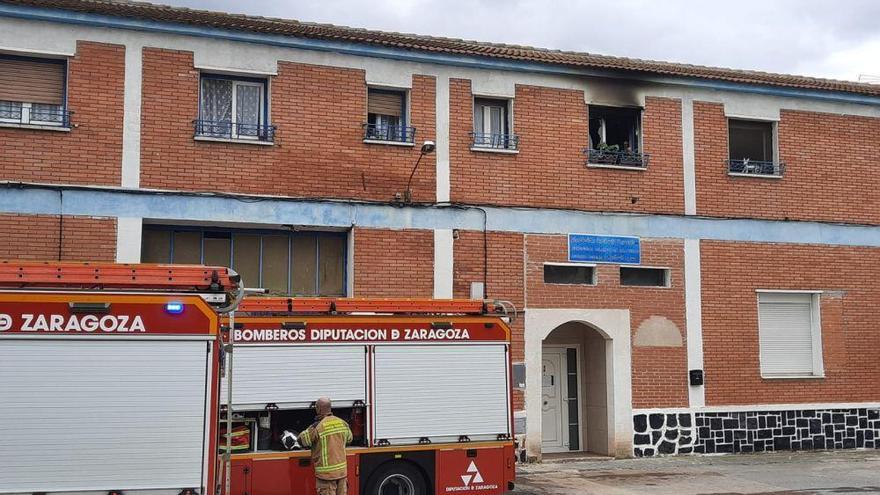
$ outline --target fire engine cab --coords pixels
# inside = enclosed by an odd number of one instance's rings
[[[392,300],[275,298],[247,296],[224,331],[228,359],[221,387],[220,449],[232,452],[226,457],[229,477],[227,495],[297,495],[315,493],[314,474],[308,450],[299,449],[291,439],[314,422],[314,401],[325,395],[332,400],[334,413],[350,424],[354,439],[347,451],[349,492],[354,495],[501,494],[513,487],[515,457],[512,433],[509,305],[475,300]]]
[[[0,264],[0,493],[169,494],[210,494],[216,488],[219,343],[219,312],[231,310],[242,296],[236,273],[224,267],[4,262]]]

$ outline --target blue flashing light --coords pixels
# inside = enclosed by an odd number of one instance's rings
[[[165,309],[167,313],[174,314],[181,314],[184,310],[184,304],[180,302],[170,302],[166,304]]]

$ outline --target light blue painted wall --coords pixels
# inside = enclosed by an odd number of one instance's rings
[[[137,217],[166,222],[190,221],[204,223],[227,223],[313,226],[347,228],[353,226],[369,228],[482,230],[483,214],[479,209],[453,206],[401,207],[379,204],[262,198],[242,197],[238,199],[204,194],[137,192],[107,189],[67,188],[62,191],[30,187],[1,187],[0,192],[0,213],[87,215],[117,217]],[[488,230],[540,234],[585,233],[611,235],[627,235],[649,238],[696,239],[859,246],[880,246],[880,227],[809,222],[790,222],[742,219],[734,220],[681,216],[597,213],[558,210],[502,208],[486,207]]]

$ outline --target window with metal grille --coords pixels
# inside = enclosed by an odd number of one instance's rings
[[[620,266],[620,285],[625,286],[658,287],[669,287],[669,270],[664,268],[628,267]]]
[[[66,106],[66,80],[67,64],[65,59],[44,59],[27,57],[0,55],[0,122],[32,125],[69,126],[69,121]]]
[[[591,265],[571,264],[561,264],[545,263],[543,266],[544,283],[555,284],[590,285],[595,285],[595,266]]]
[[[783,166],[775,157],[776,143],[776,126],[774,122],[736,119],[728,119],[729,149],[728,172],[734,174],[782,176]]]
[[[415,128],[408,126],[407,118],[407,96],[406,91],[369,88],[367,109],[368,115],[367,121],[364,125],[365,131],[364,140],[371,140],[413,143]]]
[[[267,289],[274,294],[287,294],[301,296],[345,296],[345,283],[347,248],[347,237],[345,233],[333,232],[301,232],[201,229],[164,226],[144,227],[142,245],[142,261],[148,263],[198,264],[229,266],[239,273],[246,287],[259,287]]]
[[[642,110],[639,108],[613,107],[590,105],[588,110],[589,116],[589,132],[588,165],[609,165],[636,168],[646,168],[649,157],[641,152],[641,116]]]
[[[510,101],[504,99],[474,98],[474,115],[473,146],[477,148],[487,148],[516,150],[518,146],[518,137],[511,132]]]
[[[761,375],[767,378],[781,378],[819,376],[823,375],[822,345],[819,309],[820,293],[769,292],[758,292],[758,321]]]
[[[200,84],[199,117],[195,122],[195,135],[212,138],[269,141],[274,140],[274,126],[268,125],[268,90],[267,79],[223,76],[210,74],[202,74]]]

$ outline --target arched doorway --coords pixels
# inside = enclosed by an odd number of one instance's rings
[[[525,333],[526,380],[525,398],[526,430],[525,446],[529,458],[540,459],[543,453],[587,451],[617,457],[632,457],[631,344],[629,310],[598,310],[532,309],[526,310]]]
[[[563,324],[556,328],[543,340],[541,369],[542,377],[541,399],[542,425],[542,453],[551,453],[584,451],[605,455],[611,454],[608,439],[608,412],[606,362],[606,339],[602,334],[582,322],[572,321]]]

